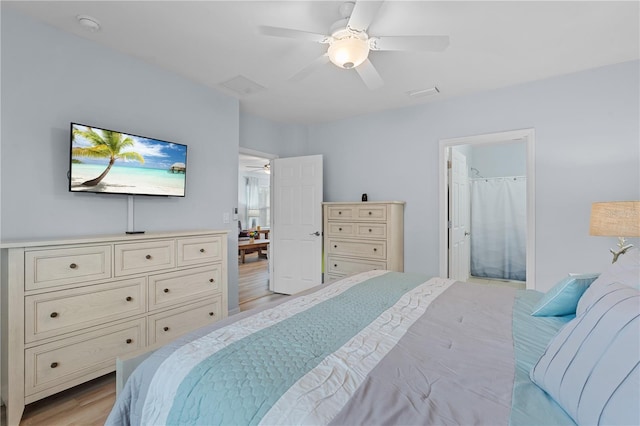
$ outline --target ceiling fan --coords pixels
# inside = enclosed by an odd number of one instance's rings
[[[268,163],[261,166],[253,166],[249,165],[245,167],[248,168],[262,169],[266,174],[270,174],[270,164]]]
[[[290,81],[299,81],[311,74],[316,68],[330,62],[343,69],[355,69],[367,87],[371,90],[377,89],[384,84],[382,79],[368,57],[371,51],[423,51],[442,52],[449,44],[449,37],[441,35],[395,36],[373,36],[368,34],[367,30],[377,13],[383,1],[360,0],[353,2],[345,2],[339,7],[342,18],[334,23],[329,30],[329,35],[315,33],[294,29],[266,26],[260,26],[259,30],[263,35],[300,39],[329,45],[326,53],[319,57],[292,77]]]

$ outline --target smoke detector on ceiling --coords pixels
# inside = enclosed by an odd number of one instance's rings
[[[100,30],[101,26],[98,20],[90,16],[86,15],[78,15],[76,18],[79,24],[85,29],[91,32],[96,32]]]

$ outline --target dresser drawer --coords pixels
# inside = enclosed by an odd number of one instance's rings
[[[154,241],[136,243],[120,244],[115,244],[115,275],[120,276],[171,268],[176,267],[175,254],[175,240],[158,240]]]
[[[222,291],[222,266],[218,264],[210,266],[195,268],[182,271],[153,275],[149,276],[149,311],[181,303],[213,296]]]
[[[356,224],[347,222],[328,222],[327,227],[327,235],[335,237],[352,237],[356,235]]]
[[[387,225],[383,223],[356,223],[355,226],[355,236],[362,238],[375,238],[386,239],[387,235]]]
[[[92,280],[106,279],[111,277],[111,246],[107,245],[70,248],[64,248],[29,251],[25,252],[25,290],[32,290]]]
[[[370,205],[364,206],[363,205],[355,207],[355,214],[354,218],[358,220],[386,221],[387,217],[387,209],[385,205]]]
[[[353,206],[327,206],[327,220],[350,220],[356,217],[355,213],[357,209]]]
[[[328,239],[328,248],[325,248],[328,254],[345,255],[355,257],[361,257],[373,259],[386,259],[386,242],[382,241],[350,241],[346,240]]]
[[[146,310],[146,290],[144,276],[140,278],[98,285],[88,286],[73,289],[35,295],[25,297],[25,341],[30,342],[100,324],[138,314],[143,314]]]
[[[85,381],[114,370],[116,357],[143,348],[145,344],[145,320],[142,319],[121,324],[59,341],[30,348],[25,350],[25,394],[30,395],[48,388],[75,381]]]
[[[220,261],[222,259],[223,251],[222,243],[223,239],[222,236],[214,236],[212,237],[197,237],[178,239],[178,266],[185,266],[196,265],[204,263]]]
[[[151,315],[148,318],[148,345],[160,342],[165,343],[187,332],[194,330],[199,327],[212,323],[222,318],[222,297],[218,296],[213,298],[179,308]]]
[[[335,274],[346,275],[373,270],[382,270],[386,269],[386,262],[382,261],[371,261],[351,259],[334,256],[328,256],[327,270],[329,274]]]

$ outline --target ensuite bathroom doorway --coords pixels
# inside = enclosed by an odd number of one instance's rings
[[[441,169],[440,202],[441,227],[440,232],[440,275],[464,281],[513,283],[528,288],[534,288],[534,239],[533,170],[533,153],[534,133],[532,128],[523,130],[444,140],[440,141],[440,165]]]

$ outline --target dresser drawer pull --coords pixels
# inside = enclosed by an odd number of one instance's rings
[[[204,247],[203,249],[202,247],[200,250],[201,253],[204,253],[205,251]]]
[[[169,293],[169,289],[167,288],[166,287],[163,291],[165,292],[163,293]]]
[[[334,268],[337,268],[339,266],[336,264],[334,264]]]
[[[168,326],[164,326],[166,327],[163,327],[163,330],[166,331],[164,332],[169,331],[169,327]]]
[[[58,363],[56,362],[52,362],[54,363],[51,363],[50,367],[53,368],[54,368],[58,367]]]
[[[372,232],[372,229],[369,229],[369,232]]]
[[[334,248],[337,248],[337,245],[334,245]]]
[[[341,215],[342,213],[342,211],[339,211],[338,214]]]
[[[126,301],[131,301],[134,299],[130,296],[127,296],[126,299]]]
[[[134,341],[132,339],[128,338],[127,340],[126,338],[126,343],[129,344],[130,344]]]
[[[210,277],[209,282],[214,283],[215,281],[212,277],[211,279]]]
[[[215,313],[213,312],[209,312],[209,315],[213,317],[214,315],[215,317]]]
[[[340,231],[344,230],[340,227],[339,230]]]
[[[144,257],[148,260],[149,260],[153,257],[152,256],[148,254]]]
[[[376,252],[377,250],[377,248],[373,248],[373,251]]]
[[[50,315],[51,318],[56,318],[58,315],[58,313],[56,312],[52,312]]]
[[[78,265],[76,263],[72,263],[68,266],[72,269],[76,269]]]
[[[368,215],[372,215],[372,212],[370,211],[369,210]]]

